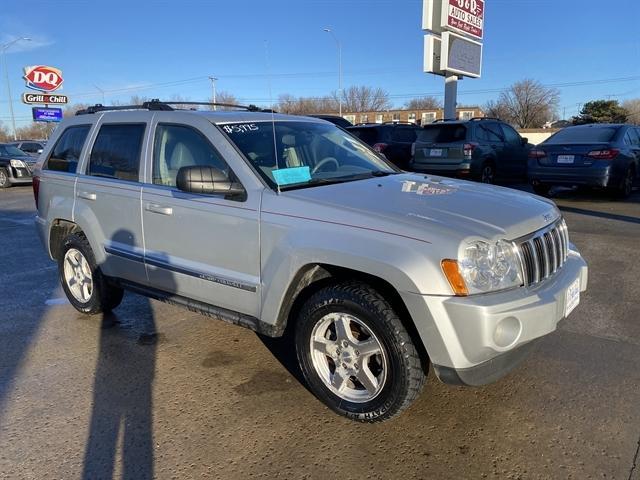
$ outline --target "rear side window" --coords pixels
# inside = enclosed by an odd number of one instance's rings
[[[582,126],[576,127],[568,127],[556,133],[544,142],[546,144],[576,143],[610,142],[620,127]]]
[[[378,131],[374,128],[367,127],[365,128],[349,128],[348,131],[355,136],[361,140],[369,145],[373,145],[378,142]]]
[[[393,130],[391,138],[393,142],[412,143],[416,141],[417,137],[416,129],[412,128],[398,127]]]
[[[522,145],[522,140],[519,134],[512,128],[508,126],[503,124],[502,127],[504,134],[506,142],[513,145]]]
[[[625,135],[625,136],[624,140],[626,144],[635,146],[639,146],[640,144],[640,137],[637,130],[633,128],[629,128],[629,129]]]
[[[485,130],[489,142],[504,142],[504,136],[502,131],[499,125],[494,123],[481,123],[480,126],[481,129]]]
[[[77,168],[81,152],[90,129],[90,125],[81,125],[77,126],[71,126],[64,131],[58,140],[49,158],[43,167],[46,170],[75,173]]]
[[[467,134],[467,127],[460,124],[442,124],[438,125],[426,126],[418,133],[418,140],[427,143],[447,143],[465,141]]]
[[[87,175],[131,181],[138,181],[141,147],[146,124],[105,124],[100,129],[92,149]]]

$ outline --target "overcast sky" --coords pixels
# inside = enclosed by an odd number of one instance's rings
[[[65,77],[62,91],[74,102],[93,103],[102,101],[102,89],[107,100],[125,101],[133,94],[163,98],[176,94],[195,100],[207,100],[211,94],[210,74],[218,77],[218,90],[230,91],[246,103],[267,104],[284,92],[299,96],[322,96],[338,88],[337,48],[333,40],[322,28],[331,27],[343,45],[344,85],[369,85],[386,89],[397,106],[418,95],[443,95],[444,79],[423,73],[423,33],[421,29],[422,0],[346,0],[120,1],[99,2],[58,0],[54,2],[4,0],[0,20],[0,43],[26,35],[34,40],[13,45],[6,56],[18,126],[30,122],[30,108],[19,103],[22,92],[26,91],[22,74],[25,65],[44,64],[61,68]],[[478,106],[497,96],[500,89],[527,76],[561,89],[561,114],[576,115],[580,103],[597,98],[629,99],[640,96],[640,2],[633,0],[487,0],[483,73],[482,79],[466,79],[459,85],[459,103]],[[6,125],[10,122],[4,71],[0,79],[0,120]]]

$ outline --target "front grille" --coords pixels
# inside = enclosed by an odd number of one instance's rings
[[[519,239],[514,242],[522,267],[524,284],[529,285],[537,283],[551,276],[563,266],[567,259],[569,248],[569,240],[567,227],[563,218],[551,225],[526,237]]]

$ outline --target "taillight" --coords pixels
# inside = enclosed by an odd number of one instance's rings
[[[465,143],[463,146],[463,151],[465,159],[470,160],[472,159],[473,152],[478,145],[478,144],[474,142],[469,142],[471,143]]]
[[[612,160],[621,152],[617,149],[612,148],[612,149],[593,150],[586,155],[589,157],[598,160]]]
[[[38,176],[34,176],[32,182],[35,203],[36,205],[36,209],[38,209],[39,195],[40,179]]]
[[[528,156],[533,159],[538,159],[546,157],[546,152],[541,150],[530,150]]]
[[[377,143],[373,145],[373,149],[378,152],[381,153],[383,153],[386,148],[387,148],[388,144],[384,143]]]

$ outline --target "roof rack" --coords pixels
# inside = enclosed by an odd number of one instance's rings
[[[438,123],[454,121],[459,121],[456,119],[447,119],[441,118],[443,119],[437,119],[430,123]]]
[[[500,121],[500,119],[496,117],[474,117],[469,120],[470,121],[478,121],[487,120]]]
[[[92,114],[105,111],[134,110],[167,111],[172,111],[177,110],[171,105],[216,106],[243,109],[252,112],[256,112],[277,113],[270,109],[263,109],[254,105],[241,105],[222,103],[201,102],[179,101],[161,101],[158,99],[151,99],[153,100],[143,102],[141,105],[123,105],[107,106],[100,104],[93,105],[81,110],[77,111],[75,115],[81,115]]]

